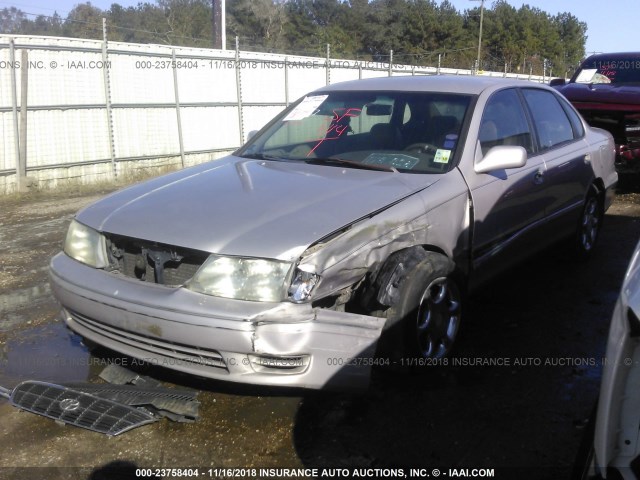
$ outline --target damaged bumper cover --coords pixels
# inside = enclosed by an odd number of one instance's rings
[[[367,385],[377,342],[385,319],[311,307],[307,304],[253,302],[210,297],[186,290],[139,282],[85,266],[62,253],[52,258],[50,270],[52,289],[62,305],[63,319],[73,331],[113,350],[150,363],[205,377],[243,383],[310,388],[363,387]]]
[[[640,173],[640,142],[636,142],[635,144],[616,144],[616,155],[615,166],[617,171],[621,173]]]

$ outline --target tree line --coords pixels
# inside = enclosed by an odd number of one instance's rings
[[[426,65],[454,68],[473,68],[475,64],[480,24],[480,4],[460,12],[448,1],[420,0],[226,0],[226,32],[229,46],[233,47],[236,35],[243,50],[324,56],[329,43],[332,58],[349,58],[387,62],[392,49],[394,63]],[[108,40],[139,43],[153,43],[211,48],[213,40],[212,0],[156,0],[155,3],[141,2],[134,7],[124,7],[114,2],[108,10],[101,10],[88,2],[76,5],[64,19],[57,13],[51,16],[32,15],[14,7],[0,9],[0,33],[60,36],[102,39],[102,18],[107,18]],[[518,10],[504,0],[498,0],[484,7],[482,51],[479,69],[542,74],[543,68],[559,76],[570,74],[585,54],[587,25],[568,12],[552,15],[540,9],[524,5]]]

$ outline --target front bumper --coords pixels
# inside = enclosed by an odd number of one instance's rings
[[[50,265],[50,276],[53,293],[61,303],[64,321],[72,330],[96,343],[134,358],[176,370],[205,377],[243,383],[320,389],[325,388],[363,387],[367,385],[376,345],[385,319],[310,307],[306,304],[253,302],[212,297],[187,290],[142,282],[86,266],[61,253],[53,258]]]

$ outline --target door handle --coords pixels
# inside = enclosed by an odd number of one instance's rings
[[[584,163],[586,164],[590,164],[591,162],[591,155],[592,154],[588,153],[584,156]]]
[[[537,184],[542,184],[544,181],[544,171],[542,170],[538,170],[534,176],[534,183]]]

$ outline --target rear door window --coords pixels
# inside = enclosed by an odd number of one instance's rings
[[[565,111],[560,104],[557,98],[552,92],[536,89],[527,88],[522,90],[526,102],[530,110],[535,127],[538,139],[538,146],[540,150],[547,150],[554,147],[574,140],[574,129]]]

